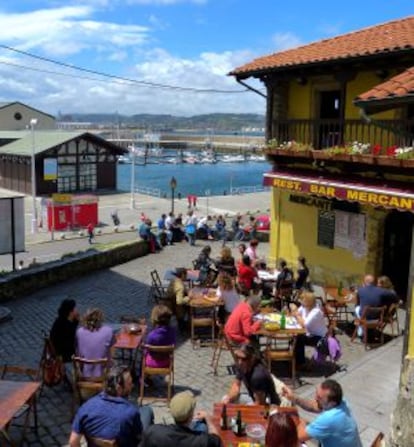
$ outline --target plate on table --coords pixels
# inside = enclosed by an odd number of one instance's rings
[[[142,330],[140,325],[136,323],[130,323],[126,325],[127,332],[135,335],[141,332],[141,330]]]
[[[246,426],[246,435],[251,438],[256,439],[264,439],[266,434],[266,430],[264,426],[260,424],[250,424]]]

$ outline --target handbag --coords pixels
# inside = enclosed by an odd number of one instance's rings
[[[328,338],[329,337],[325,336],[318,341],[316,345],[316,349],[321,356],[325,357],[329,355],[329,349]]]
[[[42,367],[42,380],[45,385],[50,386],[54,386],[59,384],[62,382],[64,375],[64,367],[63,362],[61,357],[49,356],[43,360]]]

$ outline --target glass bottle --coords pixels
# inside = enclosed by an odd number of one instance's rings
[[[286,328],[286,316],[284,308],[281,313],[280,325],[280,329],[282,329],[282,330]]]
[[[228,425],[227,410],[226,404],[223,404],[221,413],[220,426],[222,430],[226,430],[228,429]]]
[[[264,408],[264,418],[267,419],[269,418],[270,408],[270,397],[268,396],[266,396]]]
[[[343,291],[343,285],[342,281],[339,281],[338,286],[337,293],[339,298],[342,297]]]
[[[243,434],[243,429],[241,411],[239,410],[237,411],[236,422],[236,435],[238,436],[242,436]]]

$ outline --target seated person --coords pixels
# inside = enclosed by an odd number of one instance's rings
[[[231,249],[228,247],[224,246],[221,250],[220,256],[215,262],[216,267],[219,273],[225,273],[233,277],[235,277],[237,274],[234,257],[232,256]]]
[[[207,216],[200,218],[197,224],[197,230],[200,230],[204,232],[207,239],[212,240],[214,239],[213,235],[213,231],[208,224],[212,219],[211,216]]]
[[[306,287],[309,274],[309,269],[306,264],[306,260],[303,256],[299,256],[298,261],[297,276],[294,287],[299,290],[305,287]]]
[[[251,260],[251,265],[255,267],[256,267],[256,263],[259,261],[259,257],[257,252],[257,248],[259,243],[259,241],[255,239],[252,239],[249,244],[249,245],[246,249],[244,255],[248,255]]]
[[[222,299],[224,302],[224,309],[227,314],[230,314],[240,302],[240,298],[238,293],[235,287],[234,279],[228,275],[224,274],[218,274],[218,287],[216,293],[217,297]]]
[[[90,360],[107,358],[106,359],[111,359],[111,348],[115,341],[115,337],[112,328],[102,324],[104,320],[104,314],[100,309],[94,308],[88,310],[82,318],[82,325],[77,329],[76,336],[76,350],[77,356]],[[99,365],[86,365],[83,374],[88,377],[97,377],[102,375],[102,367]]]
[[[243,289],[248,291],[252,290],[255,280],[258,279],[258,275],[256,269],[251,266],[251,261],[250,256],[244,255],[242,259],[242,263],[239,265],[238,272],[237,280],[239,285],[241,285]]]
[[[287,267],[287,263],[283,258],[279,262],[279,274],[276,281],[276,291],[279,296],[283,296],[286,294],[290,294],[292,290],[294,283],[294,278],[293,271]]]
[[[262,405],[270,401],[271,404],[280,405],[281,400],[276,391],[275,385],[271,373],[261,361],[254,346],[248,344],[244,344],[233,353],[237,359],[236,368],[236,376],[227,394],[222,401],[224,403],[231,403],[238,402],[246,404],[251,403]],[[241,385],[244,384],[248,392],[246,399],[240,399]]]
[[[247,297],[246,301],[242,301],[236,306],[226,322],[224,330],[225,334],[231,342],[240,344],[249,343],[261,326],[261,321],[253,321],[254,315],[258,313],[260,308],[261,300],[260,296],[255,295]]]
[[[148,429],[144,431],[140,447],[162,447],[166,446],[185,447],[223,447],[223,445],[211,416],[204,411],[200,411],[195,414],[196,401],[194,395],[189,391],[185,391],[177,394],[171,399],[170,406],[170,410],[175,423],[170,425],[160,424],[155,424]],[[194,417],[200,420],[205,420],[206,426],[205,431],[198,430],[194,430]]]
[[[85,402],[79,409],[73,422],[69,442],[70,447],[80,447],[82,435],[88,437],[94,437],[116,441],[118,447],[136,447],[140,440],[142,431],[148,428],[153,422],[154,416],[151,407],[147,406],[138,407],[127,399],[133,388],[133,383],[129,368],[124,366],[116,366],[111,369],[106,380],[104,391]]]
[[[161,248],[157,240],[157,238],[155,234],[151,232],[152,222],[150,219],[146,218],[141,224],[138,231],[139,235],[141,238],[149,243],[150,250],[153,254],[156,250],[160,250]]]
[[[151,320],[153,328],[148,334],[146,338],[145,343],[149,345],[160,346],[168,346],[176,344],[176,331],[170,324],[172,313],[170,309],[165,305],[159,304],[154,307],[151,313]],[[156,353],[146,353],[145,364],[150,367],[159,368],[164,368],[169,366],[169,358],[165,358],[162,353],[156,355]]]
[[[300,441],[304,442],[312,438],[320,442],[321,447],[362,447],[362,443],[359,434],[356,422],[347,403],[343,398],[343,392],[340,384],[333,379],[327,379],[316,387],[315,399],[306,399],[298,396],[289,388],[285,386],[282,393],[293,403],[297,405],[309,412],[320,413],[312,422],[307,425],[301,421],[297,428]]]
[[[185,319],[187,312],[185,305],[189,303],[189,298],[187,295],[187,290],[184,282],[187,277],[187,270],[184,268],[177,268],[175,272],[174,271],[175,278],[172,279],[167,289],[166,296],[167,300],[166,305],[170,307],[171,311],[175,314],[180,332],[186,332],[186,323]]]
[[[267,446],[282,446],[297,447],[301,446],[306,447],[306,444],[300,444],[296,425],[291,415],[284,413],[275,413],[270,416],[268,426],[266,431],[265,444]]]
[[[391,304],[398,303],[399,299],[398,300],[398,296],[390,279],[388,276],[383,275],[383,276],[378,277],[377,282],[377,286],[384,289],[388,292],[383,298],[382,302],[387,308],[388,309]]]
[[[293,314],[301,326],[306,329],[306,334],[301,334],[297,336],[296,347],[296,362],[298,367],[306,363],[305,352],[305,345],[312,346],[316,346],[319,340],[327,334],[327,329],[324,315],[320,308],[316,304],[316,300],[314,294],[310,292],[304,292],[301,296],[302,305]]]
[[[223,246],[225,243],[227,238],[226,227],[226,222],[222,215],[219,215],[216,221],[215,228],[217,240],[223,240]]]
[[[72,299],[64,299],[61,304],[58,311],[58,316],[53,324],[50,333],[50,339],[54,348],[56,355],[62,357],[63,362],[71,362],[72,357],[75,353],[76,341],[76,332],[79,322],[79,314],[76,308],[76,301]]]
[[[212,279],[212,271],[215,272],[215,268],[214,261],[210,258],[211,250],[211,246],[207,245],[202,248],[202,249],[194,263],[194,268],[200,272],[199,276],[199,280],[201,283],[210,282],[210,279]]]

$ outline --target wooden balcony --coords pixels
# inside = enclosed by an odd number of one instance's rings
[[[293,119],[289,120],[279,120],[274,122],[272,126],[272,137],[279,142],[295,141],[308,144],[315,149],[321,149],[348,144],[355,141],[362,143],[370,143],[371,147],[379,144],[385,148],[395,145],[399,147],[408,146],[412,145],[414,138],[414,119],[406,120],[377,120],[367,123],[360,120],[326,120],[322,119],[316,120],[310,120]]]

